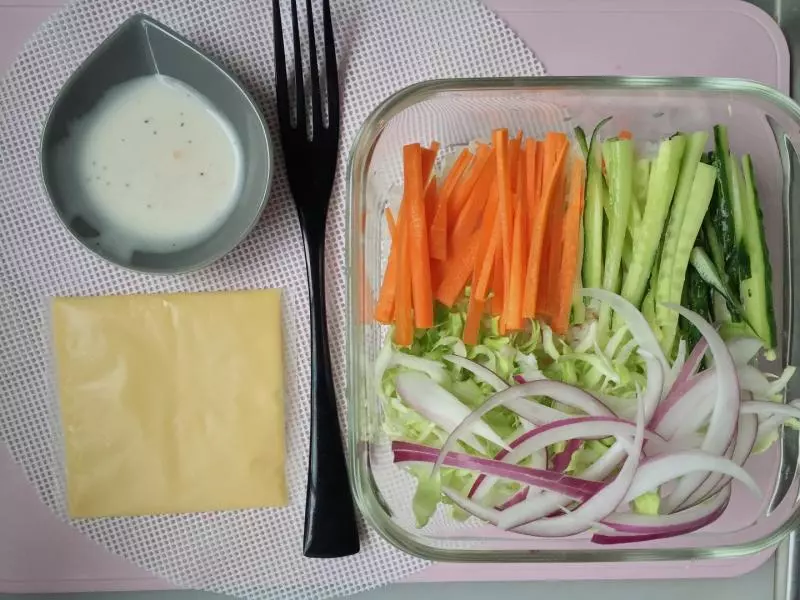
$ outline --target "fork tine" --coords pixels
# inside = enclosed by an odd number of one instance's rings
[[[313,14],[311,0],[306,0],[307,23],[309,43],[309,55],[311,74],[311,92],[312,114],[312,136],[318,135],[322,127],[322,104],[320,88],[318,63],[316,47]]]
[[[281,132],[287,131],[290,126],[290,107],[288,93],[288,87],[281,16],[280,5],[280,0],[273,0],[273,25],[274,47],[274,58],[276,78],[276,101],[278,109],[278,113]]]
[[[293,32],[294,58],[295,80],[296,127],[297,131],[307,133],[306,109],[303,76],[303,66],[300,41],[296,0],[291,0],[291,12]]]
[[[324,41],[325,49],[325,64],[327,88],[328,108],[329,121],[328,128],[338,135],[340,115],[340,106],[338,72],[334,38],[333,31],[329,0],[323,0]]]

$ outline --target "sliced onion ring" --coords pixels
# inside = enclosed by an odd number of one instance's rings
[[[563,494],[577,500],[587,500],[605,486],[601,483],[585,480],[543,469],[536,469],[473,456],[457,452],[450,452],[444,462],[445,466],[472,470],[492,475]],[[395,463],[414,462],[435,463],[438,453],[437,449],[406,442],[392,442]]]
[[[695,326],[708,343],[714,362],[717,375],[717,391],[715,404],[701,450],[716,455],[721,455],[729,446],[736,430],[740,400],[740,392],[736,367],[726,345],[715,329],[698,314],[681,306],[673,304],[666,304],[667,308],[673,309]],[[668,512],[680,505],[698,488],[705,478],[704,473],[695,473],[680,480],[676,487],[666,500],[664,509]]]

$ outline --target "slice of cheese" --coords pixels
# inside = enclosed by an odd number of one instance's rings
[[[66,474],[69,515],[75,518],[161,514],[281,506],[286,505],[283,376],[280,294],[278,290],[215,293],[73,298],[55,298],[52,304],[52,325],[66,457]]]

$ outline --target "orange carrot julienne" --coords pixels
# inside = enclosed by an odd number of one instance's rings
[[[427,187],[432,174],[434,165],[440,148],[440,145],[438,141],[433,141],[428,149],[421,146],[421,163],[423,187]]]
[[[545,283],[546,303],[541,307],[542,313],[552,320],[555,316],[558,309],[558,287],[560,279],[560,271],[563,249],[563,233],[565,213],[565,194],[564,190],[565,178],[563,172],[557,176],[553,200],[550,209],[550,216],[546,238],[548,246],[548,256],[549,264],[547,270],[548,278]]]
[[[518,158],[522,145],[523,133],[519,129],[515,137],[509,141],[509,165],[510,173],[511,191],[516,192],[518,163]]]
[[[631,131],[624,129],[619,132],[618,137],[620,139],[626,140],[627,139],[632,139],[633,136]]]
[[[560,334],[567,333],[569,317],[577,272],[581,218],[583,209],[583,198],[584,166],[582,161],[576,159],[571,167],[569,198],[563,225],[563,240],[561,266],[559,272],[558,307],[553,317],[552,327],[554,331]]]
[[[431,280],[431,285],[432,293],[436,291],[439,287],[444,278],[445,268],[444,261],[440,261],[432,258],[430,262]]]
[[[479,263],[479,268],[473,279],[473,288],[472,292],[479,300],[486,300],[496,260],[496,253],[501,251],[502,237],[502,224],[499,213],[499,201],[498,199],[496,215],[494,219],[487,222],[486,225],[492,225],[492,227],[488,241],[483,254],[479,253],[478,259]]]
[[[424,191],[424,200],[423,202],[425,210],[426,219],[426,223],[431,223],[433,219],[438,201],[438,191],[436,177],[432,177],[425,186]]]
[[[497,168],[496,183],[498,190],[498,212],[501,234],[500,238],[503,269],[503,282],[507,286],[510,276],[512,235],[513,231],[513,210],[511,184],[510,149],[507,129],[498,129],[492,132],[493,143],[495,147]]]
[[[495,232],[495,224],[497,220],[497,212],[498,198],[496,186],[492,185],[480,229],[473,235],[479,239],[478,252],[476,256],[472,285],[472,294],[483,300],[487,300],[487,289],[491,272],[494,262],[495,245],[493,243]],[[483,289],[479,289],[479,279],[485,263],[488,270],[483,283]]]
[[[547,264],[544,259],[544,241],[550,206],[553,200],[557,176],[562,171],[568,149],[568,143],[562,144],[558,152],[555,165],[548,172],[548,176],[544,179],[543,192],[539,202],[533,207],[534,211],[533,223],[530,235],[529,254],[526,267],[526,275],[523,305],[523,316],[533,318],[539,313],[538,298],[540,283],[547,283],[547,279],[543,277],[543,266]],[[547,153],[548,140],[546,139],[542,148],[542,154]],[[551,141],[548,143],[553,144],[558,142]]]
[[[540,189],[536,186],[542,175],[537,171],[541,144],[529,137],[526,141],[524,151],[524,166],[523,170],[526,174],[525,187],[526,212],[528,221],[526,227],[527,231],[526,240],[529,240],[533,230],[533,224],[535,211],[535,207],[539,201]]]
[[[448,234],[448,205],[452,194],[468,165],[472,156],[468,149],[463,149],[446,176],[439,194],[436,210],[430,226],[430,233],[429,237],[432,257],[438,260],[445,260],[447,256]]]
[[[421,148],[419,144],[409,144],[404,147],[404,185],[405,201],[409,202],[409,213],[407,239],[409,244],[408,251],[411,267],[411,280],[414,323],[417,328],[433,327],[433,303],[430,270],[430,258],[428,242],[428,232],[423,195],[423,181]]]
[[[396,236],[396,221],[392,212],[391,208],[387,206],[385,209],[385,216],[390,235],[390,237],[394,240]]]
[[[448,210],[451,211],[448,217],[454,222],[469,198],[476,184],[487,165],[493,157],[492,149],[487,144],[482,144],[478,146],[476,155],[470,167],[468,172],[457,184],[450,199]]]
[[[504,312],[506,326],[510,330],[520,330],[523,325],[523,301],[525,270],[527,256],[525,244],[527,221],[525,190],[526,190],[526,175],[524,166],[526,162],[525,150],[521,151],[519,163],[517,182],[517,193],[512,242],[511,272]]]
[[[461,295],[474,269],[480,241],[478,236],[473,236],[467,246],[443,263],[443,277],[437,288],[436,295],[437,300],[448,307],[452,307]]]
[[[398,282],[398,274],[400,266],[401,241],[399,232],[402,228],[403,222],[407,220],[408,204],[403,198],[398,215],[398,220],[392,233],[390,217],[392,212],[387,206],[386,213],[392,239],[392,244],[379,295],[374,311],[374,316],[377,321],[386,324],[390,324],[394,321],[396,312],[395,307]]]
[[[468,309],[463,332],[463,341],[467,344],[473,345],[477,344],[479,335],[480,325],[484,309],[485,301],[477,298],[471,294],[468,304]]]
[[[430,148],[421,148],[422,157],[421,160],[422,167],[423,195],[426,211],[426,218],[429,223],[432,220],[435,210],[437,186],[436,188],[436,179],[433,175],[433,169],[440,146],[439,142],[432,141]]]
[[[496,166],[493,161],[484,170],[474,188],[467,203],[455,219],[449,244],[451,252],[455,253],[474,233],[485,216],[485,211],[492,193],[497,194],[495,183]]]
[[[397,249],[397,270],[394,307],[394,340],[397,345],[408,346],[413,342],[414,330],[412,299],[411,265],[409,247],[409,216],[404,213],[404,209],[409,209],[406,196],[400,210],[398,234],[392,250]]]
[[[504,279],[502,252],[502,247],[497,247],[494,257],[494,264],[492,270],[491,292],[492,291],[490,314],[494,315],[498,315],[502,317],[505,303],[505,293],[506,285]]]

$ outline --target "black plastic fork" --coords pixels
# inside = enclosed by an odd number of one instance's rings
[[[311,90],[311,136],[308,132],[301,51],[296,1],[291,2],[293,34],[295,104],[296,122],[292,123],[279,0],[273,0],[273,27],[275,51],[276,91],[281,140],[289,182],[303,234],[310,294],[311,324],[311,411],[309,461],[303,552],[306,557],[331,558],[352,555],[359,551],[359,538],[338,418],[327,332],[324,285],[325,262],[324,257],[326,218],[337,164],[340,113],[338,75],[329,1],[323,0],[323,22],[328,124],[323,123],[323,103],[320,84],[311,1],[306,0]]]

